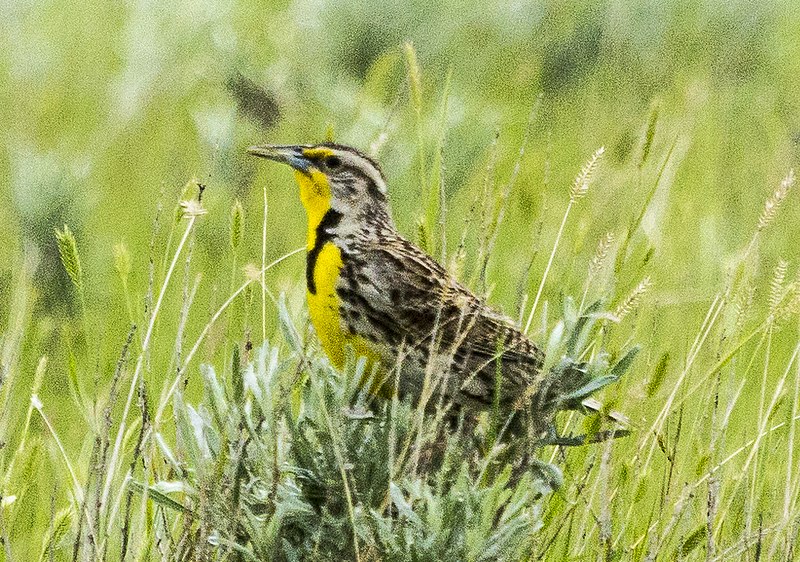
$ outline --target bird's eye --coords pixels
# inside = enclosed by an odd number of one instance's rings
[[[331,156],[326,159],[326,164],[329,169],[334,169],[338,168],[341,164],[341,159],[335,156]]]

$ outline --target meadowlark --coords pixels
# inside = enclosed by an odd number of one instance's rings
[[[292,166],[308,220],[306,282],[310,319],[322,346],[335,367],[344,365],[348,345],[359,356],[367,357],[370,389],[379,394],[395,391],[418,400],[426,387],[430,397],[436,392],[461,409],[488,410],[496,400],[507,412],[529,407],[539,398],[538,411],[543,413],[545,395],[541,387],[549,377],[541,377],[543,354],[507,317],[497,312],[451,276],[445,268],[399,233],[390,215],[385,177],[376,161],[352,147],[330,143],[314,145],[269,145],[249,147],[248,153]]]

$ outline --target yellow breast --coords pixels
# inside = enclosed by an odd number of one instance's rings
[[[342,325],[339,309],[340,304],[335,288],[342,266],[341,251],[331,242],[325,244],[319,253],[312,273],[316,288],[316,293],[307,290],[307,298],[310,317],[323,348],[334,365],[340,368],[343,366],[345,356],[344,347],[346,343],[347,335]]]
[[[336,287],[343,264],[341,250],[332,242],[324,239],[318,230],[323,227],[330,210],[330,187],[324,174],[318,171],[307,173],[296,172],[295,176],[300,188],[300,198],[307,212],[308,224],[307,248],[309,255],[307,278],[307,296],[310,318],[322,346],[334,367],[343,368],[349,346],[357,357],[363,356],[368,358],[364,376],[369,377],[380,357],[379,351],[373,348],[368,340],[348,331],[342,320],[340,312],[340,301],[336,291]],[[372,392],[390,393],[378,378],[369,382]],[[360,387],[367,383],[367,379],[360,381]]]
[[[356,357],[365,357],[367,362],[364,374],[366,378],[359,383],[360,388],[369,382],[372,392],[391,395],[391,387],[387,384],[382,384],[382,376],[378,375],[374,379],[370,379],[375,366],[380,360],[379,350],[374,349],[368,340],[348,331],[342,320],[340,312],[340,301],[335,289],[342,266],[342,258],[340,250],[333,243],[328,242],[321,249],[314,265],[313,276],[316,292],[306,291],[310,318],[322,346],[334,367],[343,368],[347,352],[347,347],[351,348]]]

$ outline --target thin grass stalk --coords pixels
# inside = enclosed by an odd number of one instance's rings
[[[583,497],[582,493],[586,486],[594,466],[594,462],[590,462],[579,478],[577,474],[570,473],[567,466],[564,472],[570,474],[571,479],[574,483],[574,496],[577,500],[571,501],[563,491],[557,489],[556,494],[563,494],[563,501],[570,506],[566,512],[562,514],[560,521],[555,522],[551,525],[555,530],[548,539],[543,542],[536,560],[542,560],[544,556],[550,553],[550,549],[561,534],[567,520],[569,520],[568,529],[572,527],[576,510],[579,504],[579,499]],[[568,552],[562,552],[562,559],[568,558]],[[565,549],[569,547],[570,541],[566,540]]]
[[[477,189],[468,211],[463,221],[463,226],[458,245],[453,255],[450,270],[454,277],[459,278],[461,275],[466,255],[466,249],[467,237],[473,230],[472,226],[477,213],[478,207],[485,208],[491,164],[487,163],[486,174],[484,181],[484,189],[478,190]],[[499,132],[495,131],[490,149],[490,163],[492,162],[496,155]],[[486,242],[481,238],[478,250],[478,257],[476,263],[480,264],[482,260],[483,245]],[[474,278],[470,281],[474,282]]]
[[[430,340],[430,346],[419,402],[416,409],[414,424],[403,451],[398,460],[398,473],[413,441],[415,445],[411,452],[411,474],[416,478],[418,467],[419,456],[422,447],[423,425],[426,407],[436,388],[436,382],[434,378],[435,363],[434,358],[437,347],[436,342],[440,325],[442,308],[439,307]],[[449,375],[449,365],[443,376]]]
[[[33,406],[39,413],[47,428],[55,442],[70,476],[72,483],[72,492],[78,503],[82,503],[84,498],[83,489],[79,482],[74,468],[58,435],[46,414],[43,412],[43,404],[37,395],[31,395],[31,402]]]
[[[79,515],[73,548],[73,562],[77,562],[79,553],[82,545],[85,545],[83,527],[84,518],[83,513],[88,511],[88,504],[90,493],[90,487],[93,479],[97,464],[97,458],[100,448],[100,440],[96,437],[94,440],[89,462],[89,469],[86,478],[86,482],[84,496],[84,502],[79,506],[78,511]],[[93,523],[87,518],[87,522],[90,526],[88,534],[91,540],[100,534],[99,528],[101,523],[95,518]],[[102,551],[102,547],[98,546],[97,548]],[[106,559],[103,554],[102,559]]]
[[[266,185],[265,183],[262,188],[263,198],[262,242],[261,247],[261,281],[262,287],[261,296],[262,342],[266,340],[266,282],[265,278],[266,268],[267,227],[268,205]]]
[[[28,406],[24,424],[20,433],[20,440],[6,468],[0,489],[0,495],[4,495],[7,490],[14,472],[16,462],[25,449],[30,431],[30,426],[34,405],[32,400]],[[47,369],[48,361],[46,356],[42,356],[39,360],[34,374],[34,378],[30,394],[33,395],[38,395],[42,386],[44,375]],[[3,506],[0,506],[1,511]]]
[[[599,543],[598,560],[604,560],[609,561],[613,559],[612,534],[611,499],[607,497],[609,487],[611,455],[611,448],[613,441],[609,439],[604,446],[598,473],[599,487],[599,492],[601,497],[600,510],[598,525],[598,539]]]
[[[125,476],[122,480],[122,483],[114,496],[114,500],[111,507],[108,517],[109,520],[117,521],[122,505],[123,501],[127,496],[129,481],[131,478],[131,472],[126,472]],[[123,440],[126,444],[132,436],[135,430],[137,434],[141,432],[140,425],[140,420],[138,417],[130,426],[127,437]]]
[[[9,376],[12,365],[18,357],[25,332],[25,327],[30,309],[29,303],[30,299],[29,290],[31,275],[33,267],[32,258],[26,255],[14,282],[14,289],[10,299],[8,321],[1,341],[0,352],[0,435],[5,432],[5,425],[8,421],[7,414],[10,410],[9,405],[11,383]]]
[[[692,486],[692,490],[696,489],[704,483],[716,475],[717,472],[723,468],[730,462],[756,441],[753,439],[720,461],[707,471]],[[721,426],[725,427],[729,420],[732,412],[741,394],[746,381],[742,381],[734,394],[727,407]],[[770,432],[780,429],[784,424],[779,424],[781,425],[770,428]]]
[[[784,525],[788,528],[790,522],[793,492],[792,494],[792,480],[794,473],[794,460],[793,456],[795,443],[796,429],[796,424],[790,423],[789,427],[788,446],[788,453],[786,475],[786,482],[784,490],[784,502],[783,511]],[[798,362],[796,368],[790,420],[798,419],[798,403],[800,400],[800,362]]]
[[[188,217],[188,223],[174,254],[174,256],[168,269],[157,300],[152,312],[146,333],[142,343],[142,349],[137,359],[126,401],[120,421],[120,426],[116,437],[111,459],[108,465],[108,475],[103,490],[101,503],[106,504],[114,475],[120,459],[122,439],[127,427],[127,419],[142,369],[145,355],[148,351],[154,327],[168,287],[179,258],[184,247],[193,229],[197,216],[193,214]]]
[[[684,485],[679,496],[673,507],[672,514],[664,529],[651,546],[651,550],[645,560],[649,562],[655,562],[658,555],[664,550],[670,538],[678,528],[683,516],[690,510],[686,509],[688,503],[693,497],[692,493],[688,485]]]
[[[133,324],[130,328],[116,365],[109,390],[108,401],[103,411],[103,418],[104,424],[98,436],[100,447],[96,472],[96,476],[95,521],[99,528],[101,520],[103,506],[99,492],[102,488],[103,482],[103,475],[107,470],[106,462],[110,443],[110,434],[113,423],[112,412],[118,398],[118,386],[123,373],[129,350],[137,327]],[[104,549],[106,541],[104,541]]]
[[[645,461],[641,470],[646,471],[652,457],[656,444],[652,437],[661,433],[665,421],[671,412],[679,390],[694,364],[711,330],[724,307],[724,302],[718,295],[712,303],[690,352],[686,364],[667,399],[655,419],[638,449],[635,458],[638,458],[643,448],[650,442],[650,448]]]
[[[397,434],[397,415],[399,403],[399,396],[398,392],[402,363],[402,359],[404,352],[404,342],[401,342],[398,354],[399,359],[396,363],[394,370],[394,383],[390,408],[391,423],[387,437],[388,441],[387,470],[387,474],[389,475],[384,502],[388,507],[390,500],[390,488],[395,472],[395,462],[397,454],[398,439]]]
[[[0,537],[2,540],[5,556],[5,562],[13,562],[14,558],[12,554],[10,540],[5,521],[2,501],[3,499],[2,490],[0,490]]]
[[[340,445],[337,440],[337,434],[334,428],[326,403],[319,386],[315,386],[322,409],[326,424],[330,432],[333,448],[337,463],[343,483],[348,510],[354,544],[354,552],[356,562],[360,562],[361,559],[358,538],[354,509],[353,499],[345,467],[345,463]]]
[[[760,391],[758,419],[763,419],[766,405],[766,392],[771,361],[771,356],[772,338],[774,330],[774,323],[769,319],[766,331],[766,341],[765,354],[761,380]],[[749,504],[754,507],[756,500],[756,493],[758,477],[758,473],[760,466],[759,459],[757,456],[754,460],[750,482],[749,499]],[[752,509],[748,514],[745,528],[748,533],[752,526]],[[773,318],[772,312],[769,318]]]
[[[660,184],[662,178],[667,166],[671,160],[674,149],[677,146],[678,136],[676,135],[657,173],[652,186],[641,208],[639,213],[632,222],[620,246],[615,263],[615,271],[619,272],[621,266],[624,260],[627,256],[628,247],[633,236],[639,228]]]
[[[159,427],[165,411],[180,382],[182,374],[198,350],[211,328],[227,309],[248,286],[255,281],[263,278],[263,274],[286,259],[305,250],[305,247],[300,247],[278,258],[251,277],[231,295],[215,313],[204,327],[191,350],[186,356],[171,385],[161,399],[153,422],[149,424],[147,428],[143,428],[140,447],[144,448],[152,434],[154,427]],[[118,512],[123,493],[120,493],[115,501],[112,516]],[[124,481],[131,477],[132,472],[129,468]]]
[[[423,105],[422,74],[415,48],[412,42],[408,41],[403,44],[403,48],[407,69],[411,105],[414,112],[417,138],[417,149],[418,171],[420,186],[420,193],[422,201],[429,202],[429,192],[426,157],[424,126],[422,117]],[[424,225],[429,229],[430,225]]]
[[[714,538],[714,529],[721,485],[719,479],[713,475],[709,477],[706,504],[706,562],[711,561],[717,548]],[[709,459],[713,462],[717,461],[718,451],[725,434],[726,426],[719,423],[719,398],[721,379],[721,374],[718,374],[714,388],[714,397],[710,423],[711,431],[709,442]]]
[[[485,257],[481,265],[480,274],[479,278],[482,292],[484,290],[486,282],[486,274],[489,260],[492,255],[499,233],[500,227],[503,222],[510,194],[515,185],[519,175],[530,137],[530,132],[539,112],[544,94],[540,93],[537,97],[530,111],[521,143],[508,181],[501,192],[500,199],[487,243]]]
[[[587,490],[587,493],[580,495],[579,499],[584,502],[586,508],[583,512],[578,529],[578,535],[586,539],[581,541],[576,545],[572,553],[573,557],[579,557],[585,553],[587,548],[594,536],[594,530],[599,528],[600,524],[600,518],[593,507],[596,503],[596,499],[599,494],[600,475],[599,470],[593,481],[591,488]],[[590,521],[594,526],[589,528]],[[595,464],[594,458],[591,466]],[[601,501],[607,501],[604,497]],[[593,457],[596,457],[593,452]]]
[[[574,202],[571,198],[564,214],[552,249],[535,297],[526,321],[523,331],[526,335],[528,332],[536,311],[548,276],[564,230],[564,229]]]
[[[148,248],[148,278],[147,289],[144,296],[143,324],[149,321],[152,314],[154,294],[155,292],[155,255],[157,238],[161,225],[161,217],[163,210],[164,189],[162,188],[159,197],[154,218],[151,227],[151,233]],[[172,233],[175,225],[171,225],[168,242],[165,248],[170,248]],[[143,336],[140,330],[138,334],[140,347],[143,340]]]
[[[444,148],[442,145],[439,152],[439,175],[438,188],[439,201],[438,226],[440,237],[440,260],[443,264],[447,263],[447,233],[446,228],[447,210],[447,206],[445,186],[445,173],[443,152]]]
[[[116,271],[122,287],[129,323],[134,324],[135,318],[128,280],[131,268],[131,261],[129,252],[126,245],[122,242],[114,245],[112,252],[114,257],[114,268]]]
[[[161,398],[157,412],[153,425],[159,427],[161,419],[166,408],[180,381],[182,374],[198,350],[211,328],[225,311],[248,286],[256,280],[261,280],[266,272],[286,259],[306,250],[305,247],[300,247],[278,258],[266,266],[254,277],[248,279],[228,298],[214,314],[204,327],[190,351],[184,359],[181,367],[167,393]],[[262,289],[266,292],[265,285]]]
[[[478,216],[482,218],[478,232],[483,233],[490,230],[490,217],[494,215],[494,211],[489,212],[489,194],[494,192],[495,178],[495,171],[498,155],[499,130],[496,130],[489,148],[489,152],[480,193],[475,196],[470,212],[470,216],[474,215],[479,203],[481,208]],[[475,285],[479,280],[486,266],[486,262],[489,258],[487,253],[488,237],[484,235],[478,238],[478,252],[475,268],[470,279],[470,285]],[[471,217],[469,223],[465,221],[465,225],[461,240],[457,257],[463,260],[467,236],[471,230]]]
[[[742,480],[742,476],[748,471],[752,462],[759,451],[762,438],[770,434],[770,431],[766,431],[769,419],[782,395],[784,386],[789,373],[794,365],[800,351],[800,342],[796,346],[782,377],[778,382],[769,405],[763,416],[759,420],[759,427],[757,436],[752,442],[749,453],[741,468],[734,477],[734,488],[730,495],[730,498],[725,507],[720,513],[720,519],[724,519],[734,500],[735,492]],[[718,527],[717,537],[720,531]]]
[[[692,396],[697,392],[707,383],[708,379],[714,375],[721,369],[725,367],[741,350],[746,345],[756,336],[762,334],[762,341],[758,344],[763,346],[763,338],[765,338],[765,333],[766,323],[763,323],[744,338],[740,339],[734,347],[725,355],[711,368],[703,374],[695,384],[687,390],[681,398],[677,399],[674,406],[677,407],[683,405],[686,399]]]
[[[429,225],[435,220],[438,231],[440,263],[446,264],[447,255],[446,208],[445,177],[444,152],[446,142],[450,87],[452,76],[452,67],[447,72],[442,95],[440,108],[438,132],[435,149],[435,159],[433,163],[431,175],[431,184],[428,191],[429,199],[425,204],[427,213],[426,220]]]
[[[170,362],[169,373],[180,365],[183,348],[183,334],[188,319],[190,307],[200,283],[201,275],[197,274],[193,287],[190,291],[189,282],[191,271],[191,263],[195,241],[195,237],[191,236],[189,240],[184,261],[183,276],[181,286],[181,307],[178,317],[178,322],[175,339],[173,355]]]
[[[678,390],[686,377],[722,308],[721,296],[717,295],[708,310],[689,352],[687,363],[678,378],[664,406],[641,441],[632,460],[632,464],[639,464],[639,481],[648,474],[648,468],[657,443],[653,438],[661,433],[663,424],[673,407],[678,407],[682,405],[686,395],[694,395],[700,388],[699,384],[684,394],[684,398],[676,400]],[[754,331],[751,335],[744,339],[725,357],[718,362],[710,372],[712,374],[723,368],[745,343],[751,339],[759,331]],[[635,502],[628,507],[625,518],[626,524],[631,519],[635,506]],[[641,454],[650,442],[650,447],[644,462],[640,464]]]
[[[529,314],[523,332],[527,334],[538,306],[545,285],[556,253],[560,243],[566,223],[573,206],[587,194],[589,186],[593,179],[594,174],[604,153],[604,147],[600,147],[586,163],[576,178],[572,187],[568,204],[564,214],[551,252]]]
[[[43,404],[37,395],[31,395],[31,402],[40,415],[56,444],[63,461],[68,471],[71,480],[72,488],[72,493],[79,508],[79,510],[87,520],[88,527],[91,538],[91,542],[94,548],[95,555],[99,557],[100,553],[98,547],[98,539],[94,534],[95,523],[85,503],[85,498],[82,486],[81,486],[74,468],[68,456],[65,448],[53,425],[43,410]]]
[[[127,475],[132,475],[136,465],[139,461],[144,445],[144,438],[146,433],[150,428],[147,400],[147,393],[143,377],[140,382],[139,391],[139,403],[142,414],[142,421],[137,442],[133,454],[128,471]],[[124,481],[122,488],[126,490],[125,507],[125,511],[121,533],[122,539],[120,547],[121,557],[121,562],[125,561],[131,526],[130,514],[133,496],[133,489],[127,485],[129,480],[129,476]],[[148,480],[145,479],[142,497],[143,505],[146,505],[149,493]]]

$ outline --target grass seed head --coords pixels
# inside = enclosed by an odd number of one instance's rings
[[[772,278],[770,282],[769,311],[769,315],[774,318],[783,299],[784,295],[784,288],[788,264],[786,260],[780,259],[774,270]]]
[[[114,245],[113,249],[114,263],[114,267],[121,279],[127,279],[130,273],[131,267],[131,261],[130,254],[127,247],[123,241]]]
[[[761,231],[773,222],[782,204],[795,182],[795,177],[794,170],[792,168],[779,186],[766,201],[765,206],[759,218],[757,227],[757,231]]]
[[[198,217],[206,214],[207,210],[202,206],[201,202],[194,199],[184,200],[180,202],[180,212],[182,218],[187,218]]]
[[[260,280],[262,272],[260,267],[252,263],[247,263],[242,269],[246,279],[250,280],[252,282]]]
[[[611,232],[607,232],[599,241],[594,255],[591,260],[589,266],[589,276],[592,277],[598,273],[603,267],[608,256],[608,253],[615,240],[615,235]]]
[[[237,198],[231,208],[230,217],[230,245],[232,249],[236,250],[241,242],[244,223],[244,212],[240,201]]]
[[[738,296],[734,304],[735,318],[735,332],[739,333],[743,327],[750,313],[754,299],[756,287],[749,283],[743,290],[739,292]]]
[[[613,315],[620,321],[626,316],[630,314],[639,304],[643,296],[648,290],[653,283],[648,275],[640,282],[618,307]]]
[[[405,55],[408,72],[409,83],[413,107],[418,116],[422,110],[422,99],[423,101],[421,71],[416,52],[413,43],[409,41],[403,44],[403,50]]]
[[[81,292],[83,288],[83,274],[75,236],[65,223],[63,230],[55,229],[55,236],[62,264],[76,289]]]
[[[570,192],[570,198],[573,203],[586,195],[593,179],[605,150],[601,145],[593,154],[590,158],[584,165],[580,172],[576,177]]]

